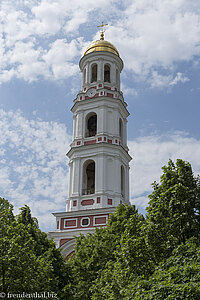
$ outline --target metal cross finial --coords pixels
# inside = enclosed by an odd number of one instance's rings
[[[100,40],[104,40],[104,34],[105,30],[103,30],[103,27],[108,25],[109,24],[104,24],[102,20],[102,24],[97,26],[97,27],[101,27],[101,36]]]

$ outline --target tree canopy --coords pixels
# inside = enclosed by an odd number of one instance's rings
[[[200,298],[200,178],[194,176],[190,163],[178,159],[175,164],[170,159],[167,166],[162,167],[163,172],[159,183],[153,182],[153,191],[149,197],[149,203],[146,216],[141,215],[134,205],[119,205],[114,214],[110,215],[107,226],[96,229],[94,234],[81,235],[76,238],[75,253],[65,265],[59,250],[55,248],[54,242],[47,239],[47,235],[39,229],[37,220],[31,216],[31,212],[28,206],[22,207],[19,216],[13,216],[13,206],[6,200],[0,197],[0,291],[5,293],[27,291],[31,292],[50,291],[57,293],[58,299],[103,300],[140,300],[150,299],[155,300],[172,299],[183,300],[181,299],[196,300]]]
[[[163,172],[159,183],[153,182],[153,191],[149,198],[149,203],[146,216],[139,214],[135,206],[119,205],[114,213],[110,218],[108,224],[105,228],[97,229],[93,235],[81,236],[76,238],[76,244],[75,253],[68,263],[73,275],[67,288],[71,289],[71,299],[85,299],[99,300],[103,299],[116,300],[121,299],[126,300],[135,299],[199,299],[199,288],[200,266],[199,256],[200,250],[199,242],[200,224],[199,206],[200,200],[200,182],[199,177],[195,177],[189,163],[179,159],[174,163],[170,159],[167,166],[162,167]]]
[[[62,300],[62,291],[68,280],[68,268],[63,259],[59,251],[55,247],[54,242],[47,239],[47,235],[39,229],[37,220],[31,216],[31,212],[28,206],[23,206],[19,215],[15,217],[13,214],[13,206],[6,200],[0,197],[0,291],[6,294],[8,293],[17,293],[17,294],[25,292],[31,293],[40,292],[55,292]]]

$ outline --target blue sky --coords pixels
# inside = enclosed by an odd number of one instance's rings
[[[128,120],[128,144],[133,158],[130,171],[130,199],[143,213],[148,202],[147,195],[151,193],[151,184],[154,180],[158,181],[161,174],[161,167],[171,159],[181,158],[191,162],[195,175],[200,173],[200,127],[199,122],[200,98],[200,1],[176,0],[134,0],[117,1],[101,0],[97,1],[87,0],[76,0],[72,2],[67,0],[11,0],[7,1],[1,0],[0,5],[0,196],[7,198],[15,207],[15,211],[26,203],[30,206],[34,215],[39,219],[40,227],[45,230],[54,229],[55,224],[50,212],[65,211],[65,200],[68,194],[68,162],[66,156],[71,141],[72,129],[72,114],[70,110],[74,99],[81,86],[81,76],[78,63],[86,48],[93,40],[99,39],[98,25],[103,21],[109,24],[106,29],[105,38],[116,46],[125,65],[121,75],[121,88],[130,113]]]

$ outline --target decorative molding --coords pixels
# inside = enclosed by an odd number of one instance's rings
[[[60,239],[60,241],[59,248],[61,246],[66,242],[70,241],[71,239],[72,238],[67,238],[65,239]]]
[[[112,205],[112,199],[108,198],[108,205]]]
[[[95,140],[86,141],[85,140],[84,145],[86,145],[96,144],[96,138]]]
[[[108,217],[108,215],[104,215],[100,216],[94,216],[93,225],[94,226],[99,226],[106,225]]]
[[[85,199],[87,200],[82,200],[81,203],[82,206],[91,205],[93,205],[95,201],[93,200],[95,199]]]
[[[88,217],[82,217],[81,220],[80,225],[81,223],[81,227],[86,227],[90,226],[90,218]],[[82,221],[83,223],[83,219],[84,220],[87,219],[88,220],[88,224],[87,225],[83,225]]]
[[[72,218],[68,219],[63,219],[63,229],[66,229],[77,228],[77,218]],[[67,225],[66,226],[67,222],[69,222],[69,225]],[[76,224],[74,225],[70,225],[71,224]]]

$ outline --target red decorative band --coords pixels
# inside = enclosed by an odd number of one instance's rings
[[[112,97],[113,99],[113,94],[109,93],[107,93],[107,97]]]
[[[112,205],[112,199],[108,199],[108,205]]]
[[[96,138],[95,140],[86,141],[85,140],[84,145],[86,145],[96,144]]]
[[[106,217],[95,217],[95,225],[101,225],[106,224]]]
[[[72,239],[70,238],[66,238],[68,239],[61,239],[60,242],[60,246],[61,246],[66,242]]]
[[[91,205],[95,204],[94,203],[94,199],[89,199],[85,200],[82,200],[81,203],[82,206]]]

